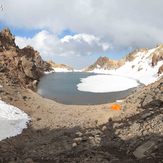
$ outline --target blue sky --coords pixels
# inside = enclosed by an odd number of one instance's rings
[[[65,60],[62,56],[48,57],[42,57],[46,60],[51,60],[51,59],[57,62],[63,63],[75,66],[75,67],[80,68],[84,66],[86,66],[96,61],[97,58],[101,56],[106,56],[112,59],[116,59],[116,60],[121,58],[130,52],[131,52],[131,49],[129,47],[128,49],[116,50],[111,50],[108,52],[94,53],[94,55],[92,56],[87,57],[82,59],[85,64],[83,65],[76,65],[73,63],[74,61],[73,57],[69,57],[66,62]],[[9,28],[13,35],[21,37],[30,38],[34,37],[34,36],[42,30],[38,29],[33,29],[19,28],[4,24],[3,25],[1,22],[0,27],[1,30],[6,27]],[[78,33],[71,31],[70,29],[66,29],[57,34],[58,38],[62,39],[63,38],[68,35],[74,36]],[[80,60],[81,60],[81,58],[77,58]]]
[[[9,25],[4,24],[6,23],[1,23],[0,26],[1,31],[2,29],[7,27],[8,28],[9,28],[13,35],[17,36],[26,37],[32,37],[40,31],[38,28],[37,30],[31,29],[19,28]]]
[[[30,45],[40,52],[41,56],[46,60],[54,60],[54,61],[71,65],[76,68],[81,68],[87,66],[95,61],[100,56],[106,56],[112,59],[119,59],[133,50],[137,48],[152,48],[159,44],[163,44],[163,23],[162,18],[163,12],[162,8],[163,4],[163,0],[148,1],[150,0],[120,0],[68,0],[46,0],[48,1],[40,0],[30,0],[26,1],[16,0],[2,0],[0,2],[3,6],[3,11],[0,11],[0,28],[8,26],[16,38],[16,42],[21,48],[27,45]]]

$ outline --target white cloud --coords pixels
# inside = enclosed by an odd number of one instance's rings
[[[86,33],[97,36],[111,43],[115,47],[119,48],[134,47],[150,47],[163,42],[163,23],[162,18],[163,12],[162,8],[163,4],[162,0],[122,0],[55,0],[47,0],[49,1],[41,0],[30,0],[26,1],[18,0],[1,0],[2,5],[3,3],[4,9],[0,16],[0,20],[7,23],[17,27],[33,28],[38,29],[46,29],[52,31],[56,33],[60,32],[65,29],[70,29],[78,33]]]
[[[68,35],[60,39],[55,35],[43,30],[35,35],[34,37],[30,38],[28,38],[16,36],[16,44],[21,48],[26,47],[24,46],[30,45],[34,47],[35,49],[39,51],[41,55],[45,58],[47,57],[48,58],[53,57],[49,55],[58,56],[65,56],[67,57],[72,56],[76,57],[77,56],[82,56],[93,55],[98,53],[102,54],[101,53],[105,52],[110,49],[111,46],[107,43],[103,41],[99,38],[95,36],[87,34],[77,34],[73,36]]]

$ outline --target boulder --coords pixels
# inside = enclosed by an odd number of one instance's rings
[[[154,141],[148,140],[150,141],[148,141],[141,145],[137,147],[133,153],[134,156],[138,159],[140,159],[148,155],[153,151],[155,150],[157,146],[156,147],[156,142]]]

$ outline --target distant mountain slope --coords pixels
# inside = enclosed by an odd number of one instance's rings
[[[73,68],[67,65],[63,64],[58,64],[53,61],[49,61],[47,62],[51,65],[52,69],[54,69],[55,72],[64,72],[73,71]]]
[[[163,72],[163,45],[161,45],[153,49],[142,49],[136,50],[125,57],[118,61],[110,60],[109,58],[105,57],[101,57],[92,65],[85,69],[85,71],[100,73],[107,73],[117,75],[124,76],[136,79],[145,84],[148,84],[156,80],[162,76]]]
[[[121,64],[119,61],[112,60],[106,57],[99,57],[95,63],[91,65],[87,68],[86,69],[85,71],[91,71],[95,69],[102,69],[100,68],[105,69],[112,69],[117,68],[121,66],[122,63],[123,65],[123,61]]]

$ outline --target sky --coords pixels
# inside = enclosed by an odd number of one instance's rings
[[[126,55],[133,50],[137,48],[152,48],[159,44],[163,44],[163,22],[162,20],[163,12],[162,8],[163,4],[163,0],[86,0],[13,0],[0,0],[0,4],[4,8],[0,10],[0,28],[9,27],[11,31],[15,36],[17,45],[21,48],[27,45],[30,45],[40,52],[43,59],[48,60],[52,60],[59,63],[64,63],[72,66],[76,68],[82,68],[87,66],[94,62],[99,56],[106,56],[112,59],[119,59]]]

